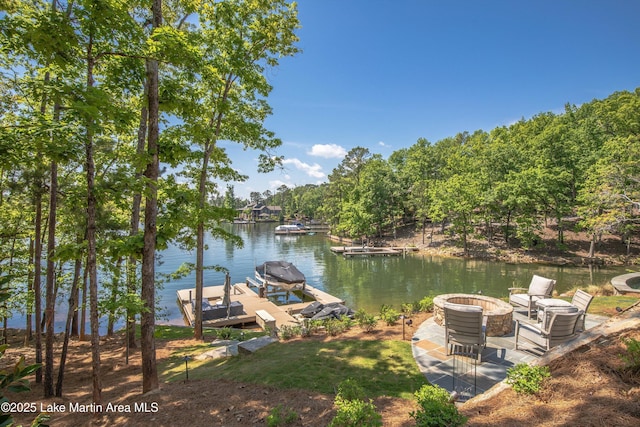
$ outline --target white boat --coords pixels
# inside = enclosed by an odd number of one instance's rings
[[[275,233],[278,234],[307,234],[308,230],[301,224],[289,224],[285,225],[280,225],[275,228]]]

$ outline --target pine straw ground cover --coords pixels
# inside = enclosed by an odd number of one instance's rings
[[[130,406],[147,404],[148,412],[87,414],[79,413],[54,414],[51,426],[148,426],[254,426],[266,425],[267,416],[278,404],[297,413],[297,420],[291,426],[327,426],[335,414],[334,394],[312,392],[304,388],[284,389],[259,383],[260,372],[256,372],[256,382],[240,382],[228,379],[162,382],[160,390],[141,396],[140,351],[133,352],[128,366],[124,365],[124,351],[121,337],[102,341],[103,385],[103,401]],[[620,357],[625,348],[618,335],[611,335],[554,361],[551,365],[551,378],[537,396],[519,396],[509,388],[484,401],[470,401],[459,408],[468,417],[470,426],[640,426],[640,378],[638,374],[624,375],[621,369],[624,363]],[[65,382],[65,397],[44,400],[41,386],[32,384],[33,389],[30,393],[11,396],[15,401],[65,404],[91,401],[90,343],[74,341]],[[386,426],[414,426],[409,412],[416,409],[415,401],[394,397],[380,397],[373,400]],[[402,340],[402,325],[386,326],[380,323],[374,333],[364,333],[357,327],[338,337],[315,336],[315,340],[361,339],[366,340]],[[181,348],[198,345],[194,340],[173,340],[157,342],[157,359],[160,364]],[[32,349],[19,346],[20,337],[16,337],[3,364],[23,353],[28,359],[33,357]],[[15,417],[17,422],[28,425],[33,418],[30,413]],[[640,340],[640,330],[625,331],[622,335]],[[415,325],[426,319],[425,313],[413,319]],[[412,338],[409,330],[406,339]]]
[[[510,387],[488,400],[479,402],[470,401],[460,409],[469,418],[468,426],[640,426],[640,373],[624,369],[625,364],[620,355],[625,353],[626,347],[622,342],[621,337],[640,339],[640,330],[635,329],[616,336],[603,337],[589,345],[584,346],[556,360],[550,364],[551,377],[538,394],[532,396],[518,395]]]

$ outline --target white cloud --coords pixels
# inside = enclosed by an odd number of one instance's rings
[[[283,185],[287,186],[289,188],[295,187],[294,186],[291,182],[287,182],[280,180],[272,180],[270,181],[269,182],[269,187],[272,189],[277,189]]]
[[[387,147],[389,146],[382,141],[379,141],[378,144],[379,146],[383,147]]]
[[[291,164],[299,170],[303,171],[308,175],[312,177],[322,179],[326,177],[325,173],[322,171],[322,167],[316,163],[312,165],[303,162],[296,158],[289,159],[284,159],[282,162],[284,165]]]
[[[342,158],[346,156],[347,152],[344,148],[336,144],[315,144],[308,153],[309,155],[321,157],[326,158]]]

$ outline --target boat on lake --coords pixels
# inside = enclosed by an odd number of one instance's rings
[[[290,224],[278,225],[275,229],[275,234],[307,234],[309,231],[307,227],[300,223],[293,223],[295,224]]]
[[[286,291],[299,290],[304,291],[306,284],[306,279],[304,275],[296,266],[289,262],[283,261],[267,261],[255,268],[255,277],[261,287],[275,287]]]

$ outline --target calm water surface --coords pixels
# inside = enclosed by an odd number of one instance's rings
[[[305,274],[308,283],[331,294],[344,299],[349,306],[356,309],[363,308],[368,311],[377,311],[383,303],[399,308],[401,303],[417,301],[425,296],[456,292],[469,293],[481,292],[485,295],[500,297],[508,295],[507,287],[528,286],[533,273],[558,280],[555,288],[561,292],[575,286],[600,285],[608,283],[611,278],[626,271],[623,267],[606,268],[566,267],[531,264],[516,264],[447,258],[411,254],[404,257],[379,257],[345,258],[330,251],[330,247],[338,245],[320,234],[309,236],[276,236],[273,231],[277,224],[254,224],[250,225],[228,225],[230,229],[243,238],[244,246],[239,249],[224,241],[209,240],[205,256],[205,266],[219,265],[228,269],[233,283],[244,282],[246,277],[253,277],[255,265],[272,260],[285,260],[293,263]],[[163,289],[158,291],[165,322],[181,324],[182,319],[176,300],[176,290],[195,287],[195,274],[181,279],[165,283]],[[195,252],[186,252],[174,246],[161,253],[157,269],[158,273],[170,273],[184,262],[195,262]],[[205,273],[205,286],[221,285],[225,275],[208,269]]]

